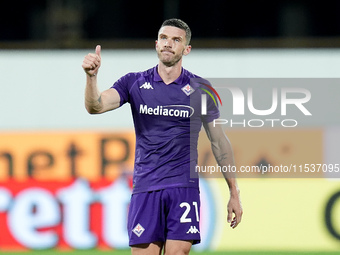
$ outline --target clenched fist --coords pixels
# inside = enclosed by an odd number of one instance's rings
[[[101,64],[101,46],[99,45],[97,45],[95,51],[95,53],[90,53],[86,56],[85,57],[83,61],[82,67],[86,73],[88,75],[91,77],[96,75],[97,74]]]

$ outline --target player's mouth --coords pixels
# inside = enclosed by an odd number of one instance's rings
[[[164,49],[166,50],[161,50],[162,54],[163,52],[168,53],[175,54],[173,51],[169,50]]]

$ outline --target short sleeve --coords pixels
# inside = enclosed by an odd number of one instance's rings
[[[130,74],[125,75],[115,82],[111,88],[112,88],[116,89],[120,96],[120,106],[121,106],[127,102],[130,102],[130,97],[129,92],[131,84],[132,83],[133,83],[134,78],[134,74],[132,73],[128,73]]]
[[[207,114],[205,115],[201,115],[202,121],[202,122],[207,123],[211,122],[216,119],[220,117],[220,113],[218,105],[218,100],[215,94],[211,93],[209,94],[205,93],[207,94],[206,99],[207,97]]]
[[[217,91],[216,91],[208,80],[200,77],[195,77],[190,79],[190,85],[196,90],[200,92],[200,97],[198,100],[200,101],[201,109],[203,108],[207,109],[205,113],[201,113],[201,118],[202,122],[207,123],[211,122],[215,119],[219,118],[220,116],[219,106],[218,106],[221,101]],[[205,96],[206,101],[203,101],[203,99],[202,95],[206,95]],[[204,106],[201,104],[205,104]]]

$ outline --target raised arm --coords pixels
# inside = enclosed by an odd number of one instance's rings
[[[229,170],[233,166],[235,166],[233,151],[229,140],[220,125],[214,127],[213,122],[204,124],[207,135],[211,143],[212,151],[219,166],[227,166]],[[230,193],[230,198],[228,204],[228,213],[227,220],[231,227],[234,228],[240,223],[242,216],[243,212],[239,194],[240,192],[237,184],[236,179],[235,173],[229,172],[223,172],[224,177],[228,185]],[[234,212],[234,217],[232,216]]]
[[[120,97],[117,91],[113,88],[106,90],[101,93],[98,89],[97,82],[97,76],[101,63],[101,46],[97,45],[94,53],[90,53],[84,58],[82,66],[86,74],[85,104],[86,110],[91,114],[97,114],[101,113],[118,108],[120,104]]]

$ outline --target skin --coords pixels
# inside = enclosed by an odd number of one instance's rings
[[[163,80],[165,84],[169,85],[181,75],[182,61],[183,57],[189,54],[191,50],[191,46],[186,42],[185,31],[176,27],[168,26],[164,26],[159,31],[155,46],[159,61],[158,66],[158,73]],[[118,108],[120,104],[120,97],[118,93],[115,89],[111,88],[100,93],[97,84],[97,76],[101,63],[101,46],[97,45],[94,53],[89,53],[84,59],[82,66],[86,74],[85,107],[90,114],[98,114]],[[213,127],[213,123],[206,123],[204,127],[211,143],[213,153],[219,166],[235,165],[234,161],[233,152],[229,141],[221,127]],[[173,240],[166,240],[166,243],[158,242],[133,246],[131,249],[133,255],[156,255],[160,254],[164,248],[164,254],[169,255],[182,255],[189,254],[192,245],[192,241]],[[235,228],[241,221],[243,212],[240,197],[240,192],[237,185],[235,176],[225,173],[224,177],[228,185],[230,193],[230,197],[227,208],[228,212],[227,220],[231,228]]]
[[[182,57],[188,55],[191,50],[191,46],[187,45],[185,35],[186,35],[185,31],[176,27],[165,26],[160,29],[156,43],[156,49],[159,60],[158,68],[158,72],[161,77],[166,84],[169,84],[176,80],[181,74],[182,61]]]

